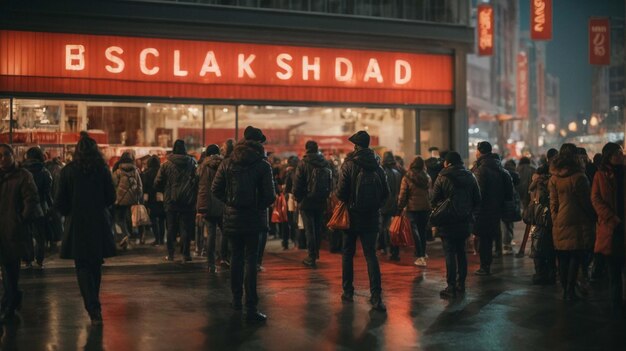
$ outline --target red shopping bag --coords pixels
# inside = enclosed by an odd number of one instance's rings
[[[350,221],[349,214],[346,204],[343,202],[339,201],[335,207],[331,218],[327,225],[329,229],[334,230],[345,230],[349,229],[350,225]]]
[[[273,208],[271,219],[271,223],[283,223],[288,222],[287,210],[287,202],[284,195],[280,194],[276,199]]]
[[[406,215],[402,214],[401,216],[394,216],[392,219],[389,230],[390,239],[392,246],[403,247],[412,247],[415,245],[413,237],[411,224],[409,219]]]

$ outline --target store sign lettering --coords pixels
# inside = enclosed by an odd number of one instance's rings
[[[536,40],[550,40],[552,37],[552,0],[531,0],[531,39]]]
[[[610,65],[610,23],[608,18],[598,18],[589,20],[589,63],[595,65]]]
[[[478,51],[479,55],[484,56],[490,56],[493,54],[494,38],[494,19],[493,8],[489,5],[483,4],[478,6],[477,11],[478,9],[478,23],[477,27],[478,35]]]

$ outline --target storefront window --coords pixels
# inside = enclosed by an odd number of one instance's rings
[[[235,106],[229,105],[205,105],[205,119],[204,142],[204,146],[212,144],[216,144],[221,147],[228,139],[235,139],[236,135],[236,110]]]
[[[0,99],[0,143],[9,143],[10,139],[9,136],[11,115],[10,106],[10,99]]]
[[[432,147],[436,147],[443,151],[444,150],[450,150],[450,112],[447,110],[419,110],[420,148],[420,154],[424,157],[429,157],[428,149]]]

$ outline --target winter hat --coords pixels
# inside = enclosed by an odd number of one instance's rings
[[[459,165],[463,164],[463,161],[461,155],[457,152],[453,151],[449,151],[446,155],[445,157],[445,161],[453,165]]]
[[[388,151],[383,154],[383,158],[382,160],[384,165],[395,165],[396,163],[395,157],[394,156],[392,152]]]
[[[318,145],[315,141],[311,140],[310,140],[306,142],[305,147],[307,153],[317,153],[319,149],[318,150]]]
[[[177,139],[174,144],[173,149],[173,154],[182,155],[186,155],[187,153],[185,144],[183,140],[179,139]]]
[[[370,135],[365,131],[358,131],[358,132],[351,136],[348,140],[354,144],[364,148],[368,148],[370,143]]]
[[[261,130],[252,126],[247,126],[244,132],[244,139],[247,140],[256,141],[262,143],[266,142],[266,138],[263,134]]]
[[[219,146],[215,144],[210,144],[212,145],[207,146],[205,152],[205,154],[206,156],[217,155],[220,153],[220,149]]]
[[[492,152],[492,145],[487,141],[482,141],[478,143],[477,148],[480,153],[484,155]]]

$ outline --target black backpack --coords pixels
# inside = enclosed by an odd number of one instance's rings
[[[307,197],[318,200],[324,201],[330,196],[332,189],[332,172],[330,168],[324,167],[314,167],[311,173],[311,176],[308,183],[308,192]]]
[[[249,208],[256,208],[258,199],[257,192],[257,188],[255,184],[255,178],[253,170],[253,167],[244,167],[234,166],[230,162],[225,172],[226,174],[226,206],[242,209]]]
[[[199,180],[193,167],[188,167],[184,170],[181,171],[174,167],[176,176],[175,180],[182,182],[180,186],[174,187],[171,198],[172,202],[176,205],[185,207],[195,205],[196,203],[198,188],[198,184]]]
[[[367,170],[361,167],[361,168],[356,177],[354,189],[353,201],[351,208],[358,211],[371,211],[378,210],[382,206],[383,194],[383,184],[377,171],[377,169]]]

